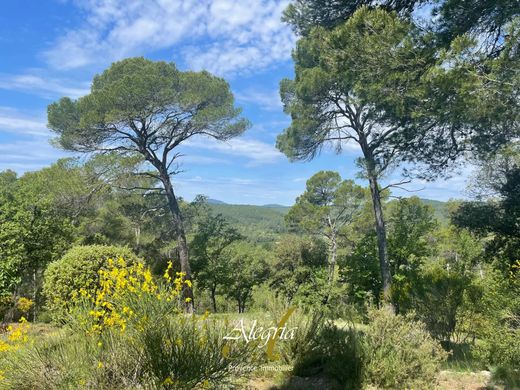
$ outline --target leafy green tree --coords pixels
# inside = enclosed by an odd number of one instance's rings
[[[380,302],[382,287],[377,252],[377,238],[375,232],[371,231],[357,239],[351,252],[346,255],[344,261],[340,262],[341,266],[340,275],[340,280],[345,283],[347,290],[347,294],[351,302],[363,309],[365,304],[373,302],[376,306],[380,306]]]
[[[438,16],[429,28],[417,28],[411,15],[424,1],[345,1],[297,0],[290,5],[284,17],[302,36],[295,52],[296,76],[294,81],[282,80],[281,93],[287,112],[292,116],[292,124],[278,140],[278,146],[292,159],[312,158],[326,144],[334,144],[338,152],[348,140],[358,142],[364,155],[361,163],[372,190],[385,297],[389,297],[391,280],[388,261],[384,220],[377,194],[377,182],[388,168],[402,161],[424,162],[428,168],[420,174],[430,178],[443,173],[459,158],[469,152],[481,157],[494,152],[518,136],[520,129],[518,118],[520,107],[517,97],[520,90],[519,30],[516,18],[520,9],[509,2],[483,2],[477,6],[458,0],[437,1],[434,11]],[[384,9],[398,12],[389,15]]]
[[[388,225],[389,255],[394,283],[392,294],[392,298],[397,310],[406,309],[411,290],[415,287],[421,265],[427,257],[433,254],[435,250],[434,245],[433,232],[437,225],[432,207],[424,204],[418,197],[410,197],[388,203]]]
[[[487,254],[490,259],[498,259],[504,263],[502,269],[508,273],[509,268],[520,257],[520,202],[518,196],[520,189],[520,155],[517,144],[513,144],[494,157],[482,163],[482,167],[474,179],[473,190],[477,196],[477,200],[460,203],[456,209],[452,211],[451,219],[456,226],[466,228],[479,236],[488,238],[486,248]]]
[[[299,40],[294,55],[296,75],[294,80],[282,80],[280,90],[285,110],[292,117],[292,124],[278,137],[277,147],[293,160],[313,158],[325,145],[333,145],[339,153],[348,141],[356,143],[364,156],[358,161],[364,177],[368,179],[373,207],[378,244],[380,268],[385,299],[390,300],[391,276],[381,195],[383,190],[378,183],[388,169],[406,159],[417,144],[409,139],[404,143],[402,138],[410,134],[401,121],[393,121],[396,115],[404,114],[421,85],[414,87],[424,70],[424,64],[428,62],[427,51],[421,50],[413,27],[396,16],[380,10],[370,11],[364,8],[357,12],[345,23],[330,31],[317,27],[306,37]],[[426,136],[425,132],[416,131],[415,137],[422,138]]]
[[[30,294],[35,303],[32,315],[34,317],[39,306],[39,294],[41,286],[41,275],[47,264],[60,257],[71,244],[74,231],[70,218],[65,215],[54,197],[49,185],[55,173],[55,168],[47,168],[40,171],[27,173],[18,179],[12,172],[7,172],[0,175],[2,184],[8,184],[8,188],[0,189],[0,235],[2,239],[0,246],[0,272],[1,294],[17,296],[23,294]]]
[[[409,309],[411,293],[418,286],[422,264],[431,256],[437,254],[438,241],[435,236],[436,223],[431,206],[427,206],[417,197],[410,197],[392,201],[386,204],[386,211],[388,218],[388,230],[389,260],[394,284],[392,290],[392,301],[397,311],[405,311]],[[342,270],[342,279],[346,282],[349,295],[357,304],[362,304],[368,299],[373,299],[376,304],[380,305],[381,283],[377,261],[377,239],[373,231],[368,230],[363,226],[364,220],[356,223],[356,225],[361,224],[361,236],[356,238],[351,252],[346,255],[345,260],[341,262]]]
[[[214,312],[217,312],[217,302],[216,300],[217,290],[226,283],[233,272],[225,252],[225,249],[234,242],[243,238],[238,231],[228,223],[228,221],[219,214],[214,215],[207,205],[205,206],[196,219],[196,226],[190,244],[190,249],[193,261],[193,271],[196,278],[198,287],[209,291]]]
[[[306,233],[323,237],[328,242],[329,250],[329,269],[328,274],[329,284],[333,284],[336,270],[338,243],[338,237],[341,229],[353,221],[362,209],[368,198],[367,191],[350,180],[343,181],[337,172],[327,171],[320,171],[307,180],[305,192],[296,199],[296,203],[289,211],[285,218],[287,223],[296,225]]]
[[[282,236],[275,246],[273,262],[271,266],[271,275],[269,279],[269,285],[280,295],[289,301],[295,301],[311,305],[321,304],[326,301],[329,290],[326,285],[327,281],[326,272],[322,272],[327,264],[327,253],[326,243],[315,237],[304,237],[293,235]]]
[[[402,267],[406,267],[408,259],[412,255],[418,257],[426,257],[432,254],[432,249],[433,239],[432,234],[437,225],[434,215],[434,211],[432,207],[424,204],[418,197],[400,199],[389,204],[388,209],[389,251],[394,274],[398,272]]]
[[[23,244],[19,238],[23,236],[24,227],[14,221],[13,218],[16,214],[15,198],[15,187],[17,184],[17,176],[15,172],[11,171],[5,171],[0,173],[0,296],[7,298],[12,294],[21,280],[21,274],[20,269],[24,259],[24,248]]]
[[[449,344],[457,326],[457,315],[464,302],[464,295],[471,283],[472,275],[462,273],[455,270],[450,270],[445,261],[426,263],[421,271],[419,283],[417,282],[414,289],[410,291],[411,295],[411,307],[416,313],[419,319],[424,322],[433,336],[440,340]]]
[[[236,300],[238,307],[238,312],[243,314],[247,303],[251,296],[254,285],[259,285],[267,279],[269,271],[269,266],[268,266],[270,255],[268,251],[258,246],[249,243],[245,241],[238,241],[226,247],[224,255],[228,260],[230,272],[227,273],[228,277],[223,290],[226,295],[231,298]]]
[[[65,97],[47,107],[49,127],[59,135],[58,140],[61,147],[72,151],[100,153],[113,152],[126,156],[139,156],[142,163],[135,166],[136,173],[154,178],[161,183],[162,188],[147,187],[146,191],[159,191],[165,195],[172,219],[181,267],[187,280],[191,279],[191,271],[188,254],[188,246],[179,202],[174,191],[171,176],[176,173],[176,162],[181,155],[176,151],[180,144],[195,136],[206,136],[220,140],[226,140],[242,133],[247,126],[247,121],[239,118],[240,111],[234,107],[233,95],[225,81],[206,72],[183,72],[178,70],[173,63],[155,62],[141,58],[131,58],[113,64],[101,74],[94,77],[90,93],[76,100]],[[186,285],[183,292],[189,302],[188,311],[193,309],[193,291]]]

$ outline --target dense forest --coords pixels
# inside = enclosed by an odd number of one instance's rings
[[[520,389],[520,147],[519,138],[520,88],[520,7],[516,1],[437,1],[432,3],[434,19],[424,22],[413,15],[427,1],[352,1],[294,0],[282,16],[299,38],[293,52],[294,78],[280,81],[280,96],[291,123],[278,135],[276,147],[292,161],[313,160],[329,147],[342,156],[347,144],[358,149],[356,180],[341,177],[338,166],[312,174],[292,206],[228,204],[199,195],[190,201],[179,196],[176,180],[182,144],[200,136],[225,141],[238,137],[251,126],[235,103],[229,83],[211,73],[180,70],[175,64],[138,57],[120,60],[93,78],[89,94],[76,99],[63,97],[48,106],[48,126],[55,134],[54,145],[75,154],[47,167],[20,175],[10,170],[0,172],[0,314],[3,319],[0,341],[0,389],[252,388],[258,378],[268,379],[272,389],[326,388],[331,389],[420,389],[465,387],[442,377],[447,371],[485,372],[482,382],[491,388]],[[467,184],[469,197],[445,202],[429,200],[426,192],[397,197],[397,191],[416,181],[444,180],[468,162],[477,168]],[[283,362],[287,372],[268,375],[258,367],[280,367]],[[228,336],[244,323],[253,330]],[[387,178],[394,171],[402,178],[393,183]]]

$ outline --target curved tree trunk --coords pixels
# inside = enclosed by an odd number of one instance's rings
[[[168,174],[164,175],[161,175],[161,180],[164,186],[168,202],[169,209],[172,215],[178,249],[179,258],[181,270],[184,274],[184,280],[192,282],[191,271],[189,261],[188,246],[185,234],[181,212]],[[186,312],[193,313],[194,303],[193,289],[185,283],[183,283],[182,295],[186,305]]]

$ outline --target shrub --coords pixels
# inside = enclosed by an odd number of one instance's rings
[[[339,388],[348,389],[361,389],[363,378],[364,356],[365,354],[361,338],[357,331],[352,327],[341,329],[329,322],[323,326],[317,336],[312,348],[308,349],[306,354],[299,356],[295,363],[293,373],[299,376],[310,376],[319,374],[333,380],[337,384]]]
[[[136,389],[140,388],[159,389],[187,389],[200,388],[212,384],[223,385],[232,375],[234,366],[240,363],[247,363],[253,356],[253,346],[244,344],[236,344],[225,356],[222,352],[225,342],[222,337],[227,333],[222,324],[212,320],[193,316],[176,315],[156,321],[152,321],[145,329],[140,330],[130,326],[123,332],[115,328],[106,331],[100,336],[86,333],[65,331],[51,335],[30,346],[14,352],[3,363],[1,368],[5,377],[1,383],[0,388],[45,390],[50,389]]]
[[[425,323],[427,328],[432,336],[439,340],[449,344],[456,329],[457,325],[457,315],[463,306],[465,293],[471,285],[471,277],[457,272],[451,272],[445,268],[442,263],[434,263],[425,266],[420,276],[420,280],[418,285],[412,293],[412,297],[411,308],[416,312],[416,318]]]
[[[493,380],[506,385],[506,388],[520,388],[520,326],[520,316],[517,316],[516,321],[510,318],[504,319],[500,322],[492,321],[484,332],[480,334],[480,341],[476,347],[476,352],[483,364],[493,372]]]
[[[443,350],[439,343],[429,335],[424,324],[413,320],[411,315],[403,316],[394,314],[386,308],[379,310],[371,310],[368,315],[370,322],[366,332],[366,358],[365,377],[367,382],[379,388],[394,389],[412,388],[417,389],[432,389],[434,383],[441,364],[447,357],[447,353]]]
[[[339,328],[331,321],[327,321],[323,313],[315,310],[307,313],[299,311],[295,312],[290,318],[287,325],[290,328],[298,328],[293,339],[285,340],[278,344],[283,361],[293,366],[292,374],[300,377],[323,376],[327,378],[328,388],[338,388],[355,389],[360,388],[363,377],[362,373],[364,353],[361,338],[353,327],[343,329]]]
[[[232,374],[234,366],[248,363],[255,358],[256,345],[243,343],[228,344],[224,337],[229,331],[224,323],[212,320],[207,316],[186,315],[182,313],[181,290],[185,281],[182,273],[173,274],[171,262],[161,280],[157,280],[141,262],[128,267],[122,258],[117,261],[108,261],[107,268],[99,271],[99,287],[93,294],[82,288],[71,313],[72,317],[64,331],[14,355],[1,367],[5,372],[5,380],[1,383],[9,388],[27,389],[72,388],[104,388],[117,389],[138,388],[191,389],[209,386],[213,383],[223,384]]]
[[[124,257],[129,264],[138,262],[138,258],[128,248],[112,246],[93,245],[91,246],[76,246],[71,249],[59,260],[51,263],[47,268],[44,275],[43,293],[47,299],[47,307],[51,315],[55,321],[61,321],[65,319],[71,303],[75,298],[81,288],[90,293],[99,287],[99,270],[106,268],[108,259],[118,259]]]

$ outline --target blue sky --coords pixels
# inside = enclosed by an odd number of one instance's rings
[[[182,173],[174,178],[177,192],[188,200],[200,193],[231,203],[258,204],[276,203],[290,205],[304,189],[306,179],[319,170],[336,170],[345,178],[355,178],[356,170],[354,160],[358,154],[354,147],[347,147],[340,156],[326,150],[312,162],[290,163],[274,146],[276,136],[289,124],[289,119],[282,111],[278,93],[278,82],[285,77],[291,77],[293,68],[290,53],[296,39],[289,28],[280,21],[280,16],[289,1],[248,0],[27,0],[3,2],[0,17],[0,170],[11,169],[21,173],[38,169],[68,155],[48,144],[53,135],[46,128],[46,105],[63,96],[78,97],[88,92],[91,78],[118,59],[134,56],[143,56],[155,60],[174,61],[179,68],[197,70],[206,69],[227,79],[244,114],[254,125],[243,136],[223,144],[203,139],[195,140],[183,147]],[[465,180],[468,173],[467,169],[450,179],[431,183],[415,182],[408,186],[410,190],[425,188],[416,194],[425,198],[445,200],[464,196]],[[398,177],[397,171],[387,179],[394,180]],[[395,191],[396,195],[410,195],[402,191]]]

